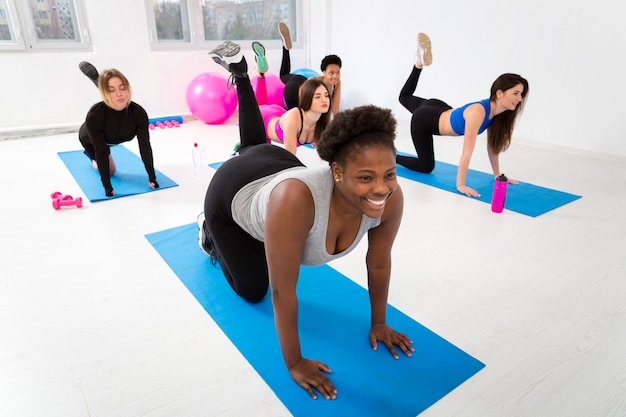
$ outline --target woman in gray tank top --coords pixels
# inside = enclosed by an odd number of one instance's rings
[[[401,221],[403,206],[403,195],[397,181],[394,143],[396,122],[389,110],[371,106],[364,106],[342,112],[330,123],[317,143],[317,151],[320,157],[329,163],[328,167],[308,169],[295,156],[279,146],[266,143],[263,121],[247,73],[247,64],[238,45],[228,41],[208,54],[231,73],[238,92],[241,145],[239,155],[225,162],[214,174],[205,197],[204,215],[199,218],[199,243],[204,251],[219,262],[227,280],[235,292],[249,302],[259,302],[265,297],[270,285],[276,326],[284,361],[294,381],[314,398],[319,394],[326,399],[335,399],[338,391],[327,375],[329,367],[321,361],[302,357],[298,332],[298,306],[296,288],[301,263],[320,264],[349,253],[364,235],[368,235],[369,248],[366,259],[371,307],[370,345],[376,350],[379,342],[385,345],[396,359],[401,351],[409,357],[414,350],[410,338],[386,325],[386,308],[391,269],[391,248]]]

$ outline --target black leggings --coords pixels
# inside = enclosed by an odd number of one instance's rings
[[[236,82],[239,104],[239,125],[241,146],[239,150],[239,155],[228,160],[215,172],[206,193],[204,205],[206,228],[215,247],[217,257],[226,279],[237,294],[249,302],[257,302],[263,299],[268,290],[269,284],[268,270],[263,242],[257,240],[244,231],[233,219],[231,206],[234,196],[242,187],[255,180],[297,166],[304,166],[297,157],[281,147],[267,144],[264,123],[248,76],[236,78]]]
[[[284,95],[285,105],[288,110],[295,107],[298,107],[299,101],[299,87],[306,81],[306,77],[296,74],[290,74],[291,69],[290,56],[289,50],[283,47],[282,52],[282,58],[280,72],[280,79],[285,84]]]
[[[79,129],[79,140],[84,149],[84,154],[88,157],[93,161],[96,160],[95,149],[92,143],[87,130],[86,123],[83,123]],[[108,148],[108,154],[110,154],[110,147],[106,147]]]
[[[409,169],[420,172],[427,173],[432,172],[435,166],[435,162],[433,140],[433,135],[439,135],[439,119],[442,113],[452,108],[443,101],[436,99],[426,99],[412,95],[417,86],[421,70],[413,66],[413,70],[402,89],[399,96],[400,103],[412,113],[411,124],[411,137],[415,147],[418,157],[414,157],[398,155],[396,158],[397,163]]]

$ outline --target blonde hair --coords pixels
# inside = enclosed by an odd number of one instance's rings
[[[113,78],[117,78],[121,79],[122,83],[128,92],[129,96],[128,105],[132,99],[132,89],[130,84],[127,78],[118,70],[114,68],[104,70],[99,76],[98,79],[98,88],[101,96],[104,102],[107,106],[112,107],[111,94],[109,90],[109,81]]]

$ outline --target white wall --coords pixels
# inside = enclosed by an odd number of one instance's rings
[[[342,0],[306,0],[305,4],[307,19],[300,32],[308,41],[306,50],[293,51],[293,68],[303,66],[316,69],[325,53],[337,53],[343,60],[343,108],[368,103],[392,108],[402,123],[410,117],[397,101],[397,95],[411,68],[418,31],[428,32],[433,42],[434,64],[422,73],[418,94],[440,98],[454,106],[487,97],[491,83],[501,72],[516,72],[527,78],[531,86],[528,103],[513,140],[548,146],[561,146],[626,157],[626,141],[621,138],[626,126],[621,110],[625,89],[622,74],[626,73],[626,31],[622,28],[626,15],[626,1],[602,0],[584,3],[561,0],[528,0],[522,3],[497,0],[451,0],[447,2],[411,0],[361,0],[357,2]],[[89,60],[100,68],[114,66],[125,72],[133,85],[136,100],[154,117],[189,113],[185,100],[186,86],[193,77],[205,71],[224,72],[203,52],[150,52],[143,1],[109,0],[104,2],[87,1],[86,10],[95,50],[90,53],[0,53],[0,133],[41,127],[75,125],[81,122],[88,107],[99,98],[96,90],[77,68],[78,61]],[[272,72],[278,72],[280,49],[267,51]]]
[[[445,1],[396,0],[383,2],[373,13],[367,5],[379,2],[366,1],[364,6],[356,11],[348,2],[334,1],[333,48],[346,62],[344,71],[346,105],[366,100],[391,106],[399,116],[407,112],[397,103],[397,95],[411,68],[417,32],[422,31],[431,35],[434,51],[434,64],[422,73],[420,93],[427,97],[438,97],[454,106],[488,96],[491,83],[502,72],[514,72],[523,75],[530,82],[530,93],[526,109],[514,136],[524,142],[571,147],[626,156],[626,142],[623,137],[626,126],[621,103],[626,88],[623,81],[626,70],[626,34],[623,23],[626,17],[626,3],[618,0],[601,0],[590,2],[574,2],[562,0],[531,0],[515,2],[493,0]]]

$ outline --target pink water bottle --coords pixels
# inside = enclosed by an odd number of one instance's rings
[[[508,186],[508,179],[503,173],[495,179],[494,184],[491,207],[492,211],[496,213],[500,213],[503,211],[505,203],[507,190]]]

